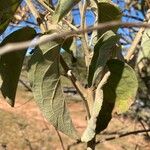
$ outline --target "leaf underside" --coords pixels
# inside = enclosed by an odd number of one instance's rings
[[[95,84],[96,83],[96,79],[98,78],[100,79],[101,74],[104,67],[105,67],[106,63],[110,57],[111,52],[113,51],[112,47],[118,42],[119,38],[113,31],[110,30],[108,31],[101,36],[98,40],[95,46],[94,47],[94,54],[89,67],[88,81],[88,85],[89,87]]]
[[[29,64],[29,77],[32,84],[33,93],[36,101],[44,115],[47,119],[50,123],[51,122],[54,127],[62,132],[67,135],[75,139],[79,138],[70,118],[69,113],[66,106],[65,99],[63,95],[60,82],[59,63],[59,55],[60,45],[58,44],[49,42],[45,44],[38,47],[32,57]]]
[[[107,83],[104,85],[103,90],[104,94],[104,98],[102,106],[102,108],[100,111],[97,121],[97,125],[96,132],[98,133],[105,129],[110,121],[112,116],[112,112],[122,113],[123,112],[127,111],[134,99],[137,91],[138,85],[138,83],[136,75],[133,69],[128,65],[120,60],[113,59],[108,61],[107,65],[111,74],[108,79]]]
[[[121,113],[127,110],[131,104],[135,97],[138,86],[138,82],[134,71],[130,66],[123,62],[119,60],[115,59],[112,59],[107,62],[107,66],[109,70],[111,73],[106,83],[103,88],[103,92],[102,90],[97,88],[96,91],[96,95],[94,103],[93,109],[90,120],[89,119],[87,127],[85,130],[81,138],[82,141],[85,142],[91,141],[94,137],[97,134],[104,130],[108,125],[112,117],[112,113],[114,112]]]

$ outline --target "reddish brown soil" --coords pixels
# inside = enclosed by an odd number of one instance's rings
[[[1,96],[0,100],[0,108],[3,112],[7,112],[6,114],[15,116],[15,120],[10,123],[10,117],[3,116],[3,121],[0,125],[0,143],[1,145],[0,150],[6,148],[8,150],[52,150],[50,149],[57,150],[62,150],[62,148],[58,135],[56,131],[44,118],[42,114],[37,106],[33,100],[33,97],[31,93],[20,90],[17,94],[16,103],[14,108],[11,108]],[[142,134],[138,134],[116,139],[111,141],[106,141],[102,143],[97,145],[96,149],[109,150],[150,150],[150,142],[147,140],[145,140],[145,136]],[[107,137],[114,136],[112,133],[115,132],[122,132],[133,131],[138,130],[143,128],[141,124],[133,120],[120,118],[121,117],[114,117],[106,130],[102,134],[98,136],[98,140],[103,139]],[[86,117],[85,112],[83,106],[81,102],[69,102],[68,106],[75,126],[80,133],[82,133],[86,126]],[[60,133],[66,150],[69,144],[76,142],[61,133]],[[85,149],[85,144],[79,144],[71,147],[72,150],[81,150]],[[17,117],[22,119],[20,121]],[[9,135],[11,132],[11,138]],[[5,125],[2,126],[3,122]],[[8,127],[6,128],[7,123]],[[9,118],[8,120],[5,118]],[[15,121],[18,120],[18,122]]]

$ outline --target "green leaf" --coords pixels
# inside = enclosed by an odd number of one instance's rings
[[[94,48],[94,54],[89,67],[88,81],[88,85],[89,87],[95,84],[96,83],[96,79],[99,78],[99,80],[103,69],[106,64],[107,61],[110,57],[111,52],[113,51],[112,47],[118,42],[119,38],[114,32],[110,30],[111,31],[108,31],[101,36],[98,40]]]
[[[54,13],[53,18],[54,23],[58,23],[70,10],[81,0],[59,0],[58,4]]]
[[[122,13],[118,6],[110,1],[111,0],[102,0],[98,2],[98,23],[102,23],[112,21],[121,21],[122,15]],[[108,30],[102,30],[104,31],[99,30],[98,33],[99,31],[99,37],[105,32]],[[112,27],[111,31],[112,29],[115,33],[118,29],[118,27]]]
[[[15,101],[16,91],[20,74],[22,67],[23,62],[25,54],[26,54],[26,49],[23,49],[21,52],[20,50],[18,51],[12,52],[2,55],[0,59],[0,71],[2,78],[3,82],[1,88],[2,93],[3,95],[11,106],[14,106]],[[5,38],[1,44],[1,46],[6,45],[4,44],[18,42],[30,40],[34,37],[36,33],[35,33],[34,29],[28,27],[17,30]],[[27,33],[29,34],[26,34]]]
[[[39,46],[36,50],[31,59],[29,65],[29,77],[32,84],[33,93],[36,101],[47,120],[52,123],[53,126],[57,129],[61,131],[65,134],[75,139],[79,139],[75,129],[73,125],[66,106],[65,100],[61,87],[60,81],[59,60],[59,55],[60,45],[53,41]]]
[[[150,76],[150,65],[149,60],[150,62],[150,37],[149,39],[150,33],[150,29],[146,29],[142,37],[141,48],[141,49],[138,54],[137,61],[137,63],[139,71],[143,77]]]
[[[16,12],[16,10],[22,1],[23,0],[0,0],[0,34],[4,33],[3,32],[7,27],[9,23],[13,17],[15,12]]]
[[[112,112],[122,113],[123,112],[127,111],[129,107],[133,101],[135,97],[137,91],[138,85],[138,81],[136,75],[134,71],[130,66],[123,62],[115,59],[113,59],[108,61],[107,65],[111,74],[108,79],[106,84],[105,84],[103,88],[104,96],[103,104],[98,117],[97,122],[96,132],[98,133],[105,129],[110,121],[112,117]]]
[[[133,101],[135,97],[137,91],[138,85],[138,81],[134,70],[127,64],[123,62],[118,60],[112,59],[107,64],[108,67],[111,73],[110,77],[108,80],[108,81],[104,87],[104,95],[106,99],[110,102],[112,101],[111,99],[115,98],[115,107],[116,107],[114,111],[116,111],[119,113],[121,113],[127,111],[129,107]]]

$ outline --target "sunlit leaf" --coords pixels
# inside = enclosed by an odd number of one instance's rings
[[[139,71],[141,75],[141,76],[145,77],[143,76],[150,76],[150,62],[149,64],[150,58],[150,37],[149,39],[150,33],[150,29],[146,29],[142,37],[141,47],[141,51],[140,49],[138,55],[137,60],[137,64]]]
[[[14,14],[16,10],[22,1],[23,0],[0,0],[0,34],[2,34],[2,33],[7,27],[9,23],[13,17]]]
[[[1,56],[0,61],[0,71],[2,78],[3,82],[1,88],[2,93],[3,95],[11,106],[14,106],[15,99],[16,93],[16,91],[20,74],[22,67],[23,62],[25,54],[26,54],[26,49],[22,49],[22,51],[16,51],[5,54]],[[18,42],[30,40],[34,37],[36,33],[34,29],[28,27],[17,30],[5,38],[1,45],[2,46],[8,43]],[[29,34],[26,34],[27,33]]]
[[[94,48],[94,54],[92,59],[91,62],[89,69],[88,80],[88,85],[89,87],[95,84],[96,83],[96,79],[99,78],[99,80],[102,72],[102,70],[106,64],[107,61],[110,57],[111,52],[113,51],[112,47],[118,42],[119,38],[113,31],[108,31],[102,35],[97,42]]]
[[[72,9],[80,0],[59,0],[58,4],[57,5],[56,9],[53,16],[53,20],[56,24],[57,23]]]
[[[78,137],[75,129],[73,125],[66,106],[65,100],[61,87],[60,81],[59,62],[59,56],[60,44],[56,44],[58,43],[54,41],[39,46],[36,50],[31,59],[29,65],[29,76],[32,86],[34,96],[36,101],[47,120],[52,123],[53,126],[57,129],[61,131],[65,134],[73,138],[78,139]]]
[[[110,103],[114,97],[115,99],[115,111],[119,113],[121,113],[127,111],[131,104],[132,104],[136,94],[138,86],[138,83],[136,75],[134,70],[127,64],[123,62],[118,60],[112,59],[107,64],[109,69],[111,73],[110,77],[108,80],[108,81],[104,87],[104,96]]]
[[[98,117],[97,122],[96,132],[98,133],[106,128],[111,119],[112,115],[112,111],[113,112],[121,113],[127,111],[130,106],[133,102],[137,91],[138,85],[138,83],[136,75],[134,71],[130,66],[123,62],[118,60],[113,59],[108,61],[107,65],[111,74],[108,79],[106,84],[104,85],[103,90],[104,94],[104,98],[101,110]]]

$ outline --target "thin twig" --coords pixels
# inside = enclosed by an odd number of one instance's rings
[[[90,50],[88,44],[88,40],[87,42],[88,39],[86,37],[86,33],[85,31],[82,35],[81,39],[84,51],[85,57],[85,63],[87,68],[89,68],[90,60]],[[84,1],[83,6],[82,3],[79,3],[79,6],[81,18],[81,29],[83,29],[83,31],[86,27],[86,19],[85,21],[86,17],[86,11],[88,4],[87,6],[87,1],[85,0]]]
[[[62,138],[58,130],[54,127],[55,130],[58,136],[62,149],[62,150],[66,150],[65,149]],[[49,130],[50,130],[50,128],[48,124],[47,125],[47,120],[43,117],[45,116],[42,116],[45,127]]]
[[[31,97],[31,98],[22,104],[20,105],[15,107],[15,109],[23,106],[30,102],[34,97]]]
[[[103,143],[104,141],[108,141],[116,139],[127,136],[134,134],[145,133],[146,132],[150,132],[150,129],[146,130],[140,130],[128,132],[123,134],[119,134],[119,133],[112,137],[106,138],[103,140],[97,141],[96,144]]]
[[[71,147],[75,146],[82,143],[80,142],[82,141],[77,141],[67,146],[67,150],[70,150],[71,148]]]
[[[88,107],[86,98],[87,96],[86,89],[82,86],[81,82],[78,81],[68,66],[60,54],[60,62],[65,72],[71,80],[74,86],[78,92],[82,99],[85,106],[86,114],[87,112],[87,117],[90,118],[90,112]]]
[[[137,34],[136,35],[133,42],[132,43],[132,44],[129,49],[127,55],[126,54],[125,58],[128,63],[132,58],[133,54],[134,54],[137,47],[139,43],[146,28],[145,27],[141,27]],[[147,15],[146,15],[148,18],[148,23],[150,23],[150,15],[149,17],[150,13],[149,11],[150,11],[149,9],[147,12]],[[145,21],[144,23],[146,23]]]
[[[133,42],[132,43],[132,44],[129,50],[128,51],[127,55],[125,57],[126,61],[129,62],[131,58],[134,53],[137,46],[140,41],[144,31],[145,31],[145,28],[143,27],[141,28],[140,29],[136,35]]]
[[[63,142],[63,141],[59,132],[55,127],[55,130],[59,138],[59,140],[61,144],[62,150],[66,150],[65,149]]]
[[[103,77],[98,86],[97,89],[101,89],[107,81],[111,73],[110,72],[109,70],[107,73],[105,73],[104,77]]]
[[[41,0],[38,0],[38,1],[45,9],[51,13],[53,13],[55,11],[52,9]],[[63,18],[62,20],[71,28],[76,31],[78,30],[78,28],[70,23],[70,22]]]
[[[131,18],[139,21],[143,21],[143,19],[139,17],[130,15],[124,14],[123,17]]]
[[[141,119],[139,121],[142,126],[144,129],[145,131],[146,129],[146,128],[144,124]],[[149,137],[150,139],[150,136],[148,132],[146,132],[147,137]]]
[[[123,133],[119,133],[114,136],[107,138],[104,139],[96,142],[96,145],[104,142],[107,141],[115,140],[123,137],[137,134],[141,133],[150,132],[150,129],[146,129],[148,130],[141,130],[133,131],[125,133],[121,134]],[[83,142],[79,141],[78,142],[72,143],[72,144],[68,146],[67,150],[70,150],[72,146],[75,146]]]
[[[90,128],[92,132],[94,129],[95,133],[95,134],[93,138],[88,142],[87,143],[87,148],[92,149],[90,150],[94,150],[96,145],[96,133],[95,129],[96,131],[96,126],[97,118],[99,114],[99,112],[101,109],[103,102],[103,92],[102,87],[104,86],[108,79],[110,75],[110,72],[107,72],[104,76],[100,83],[98,85],[96,90],[95,95],[94,103],[92,109],[91,117],[89,121],[89,123],[85,131],[82,136],[83,137],[85,133],[85,135],[86,137],[87,129],[89,130]],[[91,125],[92,122],[92,127]],[[82,138],[81,139],[82,141]]]
[[[34,6],[31,0],[26,0],[26,2],[31,12],[35,18],[40,27],[40,28],[43,33],[46,32],[46,28],[44,24],[44,21],[43,20]]]
[[[47,35],[43,36],[36,41],[31,43],[31,39],[30,41],[21,42],[17,43],[9,43],[5,45],[0,48],[1,49],[0,51],[0,55],[13,51],[16,51],[21,50],[25,48],[28,48],[30,46],[34,46],[32,47],[39,45],[39,44],[43,44],[53,40],[59,39],[63,37],[64,37],[68,36],[66,37],[72,36],[77,34],[81,34],[85,32],[90,32],[90,31],[106,29],[110,29],[115,26],[122,27],[126,27],[124,28],[131,27],[141,27],[150,28],[150,24],[148,23],[137,23],[127,22],[129,23],[125,22],[111,21],[112,22],[101,23],[92,27],[89,27],[85,29],[78,29],[78,31],[67,31],[60,33],[56,33],[49,35]]]
[[[19,79],[19,81],[28,91],[32,92],[32,88],[27,85],[22,79]]]

